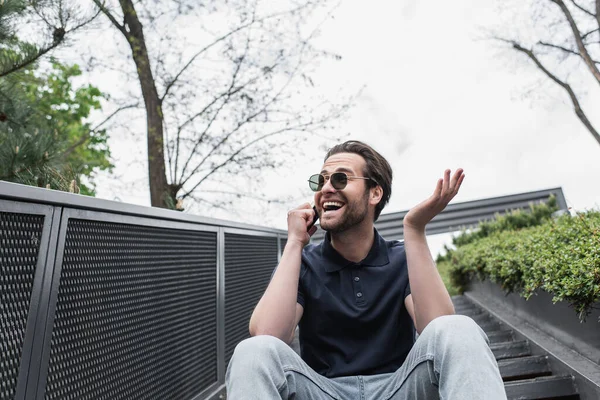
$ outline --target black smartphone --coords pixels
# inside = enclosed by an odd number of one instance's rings
[[[319,218],[319,217],[316,206],[317,205],[313,206],[314,216],[312,223],[308,226],[307,231],[308,231],[312,228]]]

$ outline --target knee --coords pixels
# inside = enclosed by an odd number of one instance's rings
[[[265,365],[271,360],[276,359],[286,345],[283,341],[275,337],[266,335],[259,335],[241,341],[236,347],[233,354],[231,362],[255,365]]]
[[[488,341],[487,337],[483,331],[472,318],[461,315],[447,315],[436,318],[429,323],[422,333],[422,335],[430,335],[442,340],[443,343],[451,344],[453,346],[457,345],[463,347],[477,346],[482,344],[488,346]]]

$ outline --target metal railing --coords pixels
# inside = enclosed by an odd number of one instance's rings
[[[277,263],[286,232],[262,227],[188,215],[179,212],[131,205],[14,184],[0,182],[0,399],[85,399],[100,398],[123,399],[202,399],[215,397],[223,390],[226,366],[237,343],[247,337],[249,317],[264,290]]]
[[[223,391],[226,368],[236,344],[248,336],[248,323],[252,311],[264,291],[286,241],[287,232],[273,229],[190,215],[174,211],[131,205],[9,183],[0,183],[0,399],[149,399],[203,399],[216,397]],[[433,221],[427,233],[446,232],[491,216],[506,209],[525,208],[533,201],[545,201],[551,193],[556,196],[561,210],[567,207],[559,188],[452,205]],[[387,240],[401,238],[404,212],[381,216],[376,226]]]

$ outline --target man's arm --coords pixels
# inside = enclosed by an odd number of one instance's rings
[[[405,228],[404,235],[404,239],[407,258],[409,278],[411,289],[411,294],[405,298],[405,304],[408,311],[413,310],[411,316],[414,322],[416,330],[420,334],[427,325],[434,319],[440,316],[454,314],[454,308],[448,292],[438,272],[429,250],[424,233],[412,232],[407,233]]]
[[[443,210],[457,193],[464,178],[463,169],[458,169],[450,180],[450,170],[445,171],[444,178],[439,180],[432,196],[409,211],[404,219],[404,241],[408,267],[408,272],[411,289],[411,295],[407,296],[405,300],[406,307],[414,321],[417,332],[421,333],[426,326],[435,318],[444,315],[454,314],[454,307],[433,260],[428,246],[425,234],[425,227],[427,223]]]
[[[303,310],[302,306],[297,303],[298,286],[301,264],[301,255],[303,247],[307,244],[316,227],[311,228],[311,232],[307,232],[307,228],[312,222],[314,212],[308,203],[288,213],[288,239],[279,264],[265,292],[255,308],[250,320],[249,329],[251,336],[260,335],[269,335],[277,337],[287,343],[291,343],[297,324],[302,316]]]

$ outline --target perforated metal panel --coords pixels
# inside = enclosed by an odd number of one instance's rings
[[[249,337],[248,324],[253,310],[266,288],[274,268],[276,267],[278,258],[277,237],[265,237],[225,233],[225,360],[228,365],[236,345],[242,340]]]
[[[35,273],[42,236],[45,217],[41,215],[34,215],[14,213],[0,212],[0,400],[14,399],[22,353]]]
[[[280,249],[280,254],[282,254],[284,249],[287,242],[287,238],[281,238],[279,239]]]
[[[67,227],[51,341],[49,364],[45,390],[45,399],[189,399],[217,381],[216,278],[216,233],[162,228],[69,218]]]

